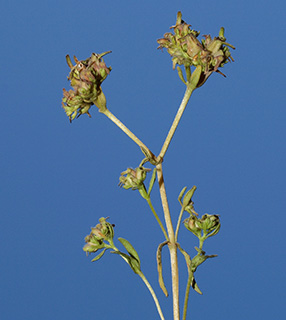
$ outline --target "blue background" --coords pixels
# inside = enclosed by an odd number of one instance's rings
[[[165,298],[157,283],[155,255],[157,246],[164,239],[147,205],[137,192],[121,189],[117,186],[120,173],[128,167],[137,167],[143,157],[139,148],[109,120],[92,108],[92,120],[84,115],[70,124],[61,106],[62,88],[69,88],[67,77],[69,69],[65,61],[66,53],[84,60],[93,52],[113,51],[104,60],[114,70],[102,85],[110,110],[130,128],[154,153],[158,154],[184,93],[184,86],[173,69],[169,55],[156,49],[156,41],[175,24],[177,11],[182,10],[183,19],[203,34],[217,35],[220,27],[225,26],[227,41],[238,48],[232,52],[235,61],[222,69],[227,78],[214,73],[204,86],[194,93],[165,158],[164,165],[165,178],[172,216],[175,222],[180,209],[177,197],[183,186],[198,185],[194,198],[196,211],[220,214],[222,225],[220,233],[208,241],[205,248],[208,254],[219,254],[218,258],[209,260],[198,269],[196,277],[203,296],[191,291],[188,319],[284,319],[285,305],[285,162],[286,158],[285,141],[285,1],[278,1],[113,1],[28,1],[3,1],[1,5],[1,49],[0,53],[1,109],[1,182],[0,269],[1,297],[0,301],[1,319],[9,320],[20,319],[155,319],[159,318],[152,299],[143,283],[119,256],[107,254],[98,262],[92,263],[82,250],[85,236],[101,217],[110,216],[110,222],[115,224],[116,237],[126,237],[137,249],[142,261],[142,269],[158,294],[166,319],[172,319],[171,297]],[[193,256],[196,243],[195,237],[182,227],[178,241]],[[171,292],[169,276],[169,254],[165,249],[163,260],[167,289]],[[180,256],[181,300],[184,295],[186,272],[184,260]],[[154,205],[161,217],[162,212],[157,185],[153,193]]]

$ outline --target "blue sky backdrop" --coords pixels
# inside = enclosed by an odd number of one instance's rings
[[[135,246],[142,260],[142,269],[158,294],[166,319],[172,319],[171,297],[165,298],[157,283],[155,255],[157,246],[164,239],[147,205],[137,192],[117,187],[119,174],[128,167],[136,167],[142,159],[142,153],[132,141],[94,107],[91,111],[92,117],[82,116],[70,124],[61,106],[62,88],[69,88],[67,77],[69,70],[65,60],[66,53],[84,60],[93,52],[113,51],[105,59],[106,64],[114,69],[102,85],[110,110],[130,128],[154,153],[158,154],[184,93],[184,86],[174,70],[168,53],[158,50],[156,41],[175,24],[177,11],[181,10],[185,21],[204,34],[218,35],[220,27],[224,25],[227,41],[237,47],[233,54],[235,61],[222,69],[227,78],[214,73],[204,86],[194,93],[165,158],[164,167],[166,185],[172,217],[175,222],[180,209],[177,197],[183,186],[198,186],[194,197],[196,212],[220,214],[222,225],[220,233],[208,241],[205,248],[208,254],[218,254],[218,258],[208,260],[197,270],[196,277],[203,296],[191,291],[188,317],[192,319],[284,319],[285,307],[285,162],[286,158],[285,141],[285,1],[225,1],[70,1],[6,1],[1,3],[1,49],[0,53],[1,109],[1,150],[0,301],[1,319],[42,319],[105,319],[142,320],[159,318],[152,299],[143,283],[119,256],[107,254],[99,262],[91,263],[82,250],[85,236],[101,217],[110,216],[110,222],[114,223],[116,236],[126,238]],[[194,256],[195,237],[182,227],[178,242]],[[183,299],[187,273],[184,261],[180,256],[180,294]],[[171,292],[169,276],[169,255],[166,249],[162,258],[167,288]],[[157,186],[153,193],[154,205],[161,217],[162,213]]]

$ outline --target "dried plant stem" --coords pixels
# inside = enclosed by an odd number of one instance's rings
[[[173,314],[174,320],[180,320],[179,299],[179,275],[178,270],[177,247],[176,242],[178,234],[178,227],[175,235],[172,222],[168,204],[165,186],[163,177],[162,162],[156,166],[160,193],[164,214],[166,224],[168,233],[169,241],[168,247],[169,247],[171,263],[172,282],[173,304]],[[180,106],[175,117],[164,143],[159,155],[156,159],[163,159],[172,139],[178,125],[185,109],[193,91],[194,91],[195,87],[187,83],[187,88]]]
[[[145,144],[138,138],[117,118],[106,108],[102,110],[99,109],[99,113],[100,112],[104,114],[113,122],[129,137],[142,149],[147,151],[154,159],[155,157],[153,154]]]
[[[184,209],[183,206],[180,212],[177,224],[175,235],[175,240],[177,243],[178,238],[178,234],[182,218],[183,213],[184,211]]]
[[[164,214],[166,224],[169,238],[169,241],[168,248],[169,246],[171,264],[172,282],[173,304],[173,312],[174,320],[180,320],[179,299],[179,282],[178,265],[177,252],[177,248],[175,240],[175,236],[169,209],[166,192],[163,176],[162,168],[162,164],[158,164],[156,167],[160,193]]]
[[[167,241],[169,240],[168,237],[167,233],[163,225],[154,208],[151,201],[150,197],[146,199],[147,202],[151,210],[159,225]]]
[[[142,272],[139,272],[138,274],[141,278],[147,287],[151,294],[156,305],[158,312],[160,316],[161,320],[165,320],[165,319],[162,312],[159,302],[155,293],[152,287]]]
[[[157,158],[164,158],[164,156],[167,150],[175,132],[188,102],[194,89],[191,85],[187,85],[187,86],[183,99],[175,117],[171,127],[166,138],[159,155]]]

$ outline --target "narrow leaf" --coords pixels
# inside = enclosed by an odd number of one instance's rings
[[[151,179],[150,180],[148,192],[148,194],[149,196],[151,192],[155,181],[156,179],[156,168],[154,168]]]
[[[141,270],[140,268],[140,264],[138,262],[134,257],[130,256],[127,254],[120,251],[111,251],[111,253],[117,254],[121,256],[129,265],[134,272],[134,273],[138,274]]]
[[[188,190],[184,197],[183,201],[183,205],[186,206],[190,204],[192,197],[194,193],[197,188],[198,187],[194,186],[189,190]]]
[[[130,243],[128,240],[122,238],[118,238],[118,239],[122,244],[130,255],[134,258],[136,259],[139,264],[140,267],[140,259],[138,254],[134,248]]]
[[[181,205],[182,205],[182,201],[181,201],[184,194],[187,188],[188,187],[184,187],[181,191],[178,197],[178,200]]]
[[[177,69],[179,77],[184,84],[186,84],[186,82],[184,78],[183,73],[180,67],[178,66],[177,65]]]
[[[198,82],[199,82],[202,71],[202,68],[199,64],[194,71],[191,76],[190,83],[191,88],[194,89],[195,89],[198,84]]]
[[[203,294],[199,288],[196,282],[194,276],[192,279],[191,285],[194,290],[198,293],[202,295]]]
[[[121,256],[129,265],[130,263],[130,259],[131,259],[129,255],[120,251],[111,251],[111,253],[117,254]]]
[[[185,251],[177,244],[178,247],[181,253],[184,255],[186,262],[188,270],[188,282],[187,286],[191,286],[197,293],[202,294],[202,293],[197,284],[194,277],[194,271],[195,271],[193,267],[192,266],[192,261],[188,253]],[[187,292],[189,292],[188,287],[186,291]]]
[[[106,247],[103,251],[90,261],[93,262],[99,260],[104,254],[107,249]]]
[[[161,260],[162,249],[168,242],[166,241],[162,243],[158,246],[156,257],[157,258],[157,262],[158,278],[159,284],[166,297],[168,297],[168,292],[165,286],[163,278],[162,269],[162,258]]]

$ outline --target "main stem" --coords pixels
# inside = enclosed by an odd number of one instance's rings
[[[162,165],[161,163],[156,166],[160,193],[164,214],[168,234],[169,240],[168,248],[169,246],[171,265],[172,282],[173,304],[173,312],[174,320],[180,320],[179,299],[179,279],[178,268],[177,249],[174,231],[167,199],[166,191],[164,182],[162,169]]]

